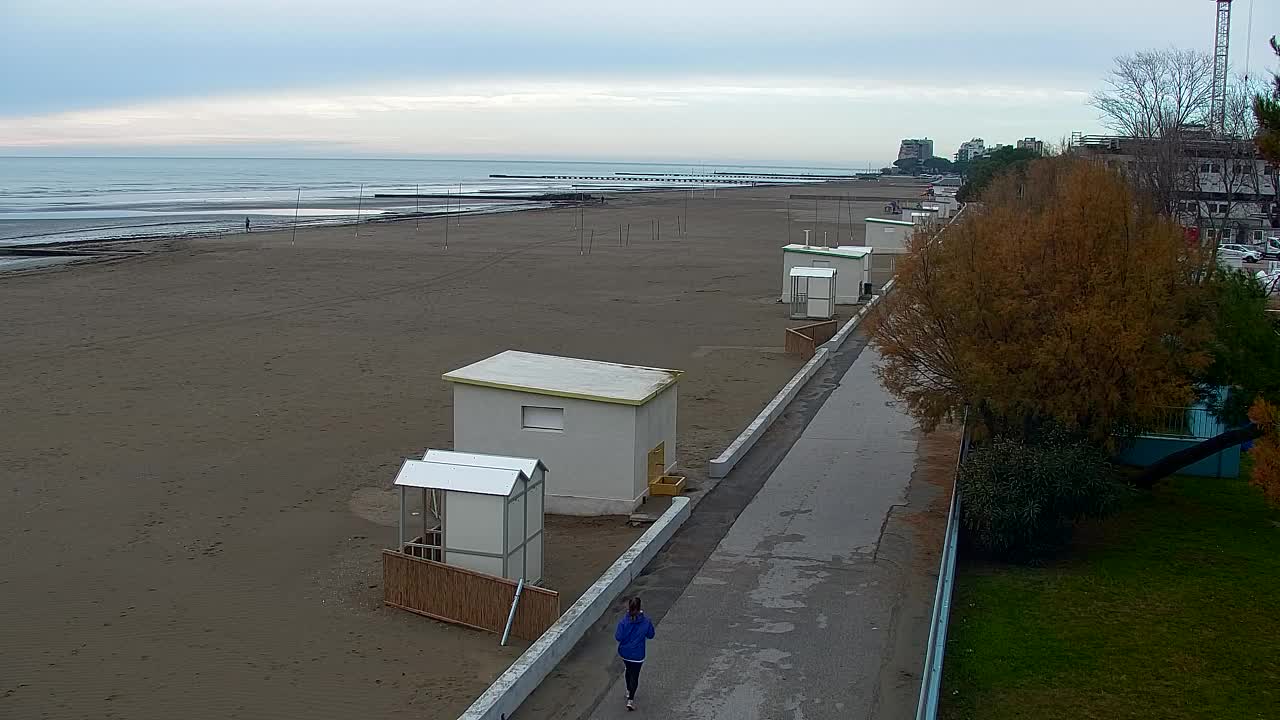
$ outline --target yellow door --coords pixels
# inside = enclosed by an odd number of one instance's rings
[[[665,460],[665,442],[660,443],[648,453],[648,481],[652,482],[664,474],[666,465]]]

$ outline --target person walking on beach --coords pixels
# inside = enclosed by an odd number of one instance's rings
[[[618,643],[618,653],[624,663],[627,694],[627,710],[635,710],[634,699],[638,684],[638,679],[645,658],[646,640],[655,638],[655,629],[653,623],[642,613],[641,602],[639,596],[629,599],[627,613],[619,620],[615,633],[615,639]]]
[[[250,221],[249,217],[245,217],[245,231],[247,235],[250,231]]]

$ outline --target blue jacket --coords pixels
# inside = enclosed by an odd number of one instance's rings
[[[645,660],[645,640],[655,638],[655,629],[651,621],[641,612],[634,619],[625,613],[619,621],[615,633],[615,640],[619,643],[618,652],[623,659],[634,662],[639,662]]]

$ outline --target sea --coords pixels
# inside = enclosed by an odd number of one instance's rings
[[[309,225],[361,222],[424,213],[507,212],[546,206],[545,194],[580,192],[639,192],[657,189],[720,187],[755,178],[762,182],[816,182],[824,176],[853,174],[854,169],[764,166],[716,166],[681,164],[473,160],[118,157],[0,157],[0,247],[58,245],[135,238],[212,235],[244,231],[246,219],[254,231]]]

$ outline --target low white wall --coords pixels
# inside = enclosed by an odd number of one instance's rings
[[[813,356],[774,397],[748,426],[722,453],[708,462],[708,473],[711,478],[724,478],[755,444],[798,393],[801,388],[826,362],[830,354],[839,348],[868,312],[892,286],[894,281],[890,280],[879,295],[875,296],[849,320],[833,338],[819,347]]]
[[[608,609],[617,597],[647,565],[690,515],[689,498],[675,496],[670,507],[574,604],[536,641],[460,716],[459,720],[506,720],[571,650],[586,632]]]

